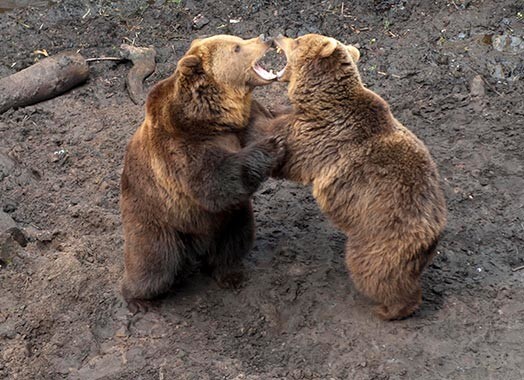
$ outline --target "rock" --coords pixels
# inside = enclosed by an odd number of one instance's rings
[[[16,326],[14,322],[13,321],[8,319],[6,322],[0,323],[0,338],[7,339],[13,339],[15,338],[17,334],[16,330]]]
[[[505,34],[497,36],[493,36],[492,39],[493,48],[498,51],[503,52],[521,53],[524,52],[524,39],[520,37],[508,35],[509,34]]]
[[[192,21],[194,30],[195,29],[198,30],[202,28],[210,22],[210,20],[206,17],[201,14],[198,14],[198,15],[194,17]]]
[[[42,244],[47,245],[53,242],[62,232],[61,230],[50,231],[48,230],[41,230],[31,226],[28,226],[24,232],[27,237],[28,241],[37,242]]]
[[[508,18],[502,18],[499,24],[500,24],[500,26],[506,27],[511,25],[511,20]]]
[[[128,330],[126,326],[121,326],[115,333],[115,337],[120,338],[126,338],[130,335]]]
[[[102,355],[91,358],[88,362],[77,371],[75,369],[68,374],[68,378],[73,379],[92,380],[96,380],[104,378],[113,378],[122,371],[123,362],[122,361],[121,354],[117,352],[106,355]]]
[[[464,40],[467,36],[468,38],[469,33],[465,32],[461,32],[455,37],[460,40]]]
[[[501,64],[497,64],[490,67],[491,69],[491,76],[496,79],[505,79],[505,76],[503,67]]]
[[[285,36],[292,38],[296,38],[298,35],[298,33],[296,29],[291,28],[287,28],[285,31]]]
[[[15,162],[8,156],[0,151],[0,181],[2,180],[9,175],[10,175],[15,166]]]
[[[16,227],[16,222],[11,218],[12,217],[3,211],[0,211],[0,233],[6,232],[8,230],[14,227]]]
[[[445,55],[441,54],[440,53],[436,59],[437,64],[442,65],[448,65],[449,63],[449,57]]]
[[[125,354],[125,359],[127,363],[132,363],[133,366],[138,368],[145,367],[147,364],[147,358],[143,348],[136,346],[135,347],[131,347]]]
[[[13,261],[13,259],[17,254],[20,249],[20,245],[8,232],[0,233],[0,269],[9,264]]]
[[[22,247],[26,247],[28,242],[28,239],[24,231],[17,227],[13,227],[8,230],[7,231],[14,240]]]
[[[10,213],[14,212],[18,208],[18,204],[14,201],[10,200],[6,200],[4,203],[3,207],[3,211],[6,213]]]
[[[481,75],[476,75],[472,80],[470,84],[470,95],[473,97],[483,97],[485,94],[484,83],[483,79]]]

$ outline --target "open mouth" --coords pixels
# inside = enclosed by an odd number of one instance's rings
[[[278,78],[278,74],[275,74],[272,69],[268,71],[264,68],[257,62],[255,62],[255,63],[252,67],[258,76],[265,80],[270,81],[274,80]]]
[[[281,67],[287,63],[285,60],[285,56],[282,49],[277,46],[276,50],[271,48],[264,56],[254,63],[252,67],[255,72],[258,76],[264,80],[268,81],[272,81],[277,80],[283,75],[285,71],[285,67],[281,70],[277,72],[272,69],[268,70],[264,67]]]
[[[277,78],[280,79],[284,74],[286,70],[287,66],[287,56],[284,68],[281,69],[281,70],[276,73]],[[277,43],[276,50],[277,55],[286,57],[285,56],[285,52]]]

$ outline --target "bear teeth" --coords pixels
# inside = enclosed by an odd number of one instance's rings
[[[277,78],[277,76],[273,71],[273,70],[268,71],[266,70],[258,64],[254,64],[256,65],[253,68],[254,70],[257,74],[259,76],[263,79],[266,80],[273,80]]]

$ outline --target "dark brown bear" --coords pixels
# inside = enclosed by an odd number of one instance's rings
[[[198,261],[204,263],[220,286],[236,286],[241,279],[241,259],[251,248],[254,237],[254,221],[250,198],[260,185],[265,180],[283,152],[283,146],[274,138],[269,138],[245,147],[241,146],[240,138],[250,119],[253,86],[268,84],[274,76],[261,68],[257,63],[270,46],[261,38],[246,40],[231,36],[221,35],[194,41],[189,50],[179,62],[174,74],[156,85],[148,95],[145,120],[132,138],[127,148],[121,183],[121,209],[124,231],[125,272],[122,285],[122,294],[128,302],[156,297],[167,291],[187,264]],[[264,110],[257,105],[255,113]]]
[[[306,184],[312,184],[313,194],[323,212],[341,229],[348,234],[346,261],[356,287],[379,304],[377,312],[380,317],[387,320],[404,318],[412,314],[421,304],[420,276],[432,256],[446,221],[445,201],[439,185],[439,176],[436,166],[424,144],[392,115],[388,105],[381,97],[363,86],[355,63],[359,58],[359,52],[354,46],[347,46],[332,38],[318,35],[307,35],[294,39],[280,37],[275,40],[287,57],[287,66],[279,75],[281,80],[289,81],[288,94],[293,107],[291,113],[277,118],[268,128],[269,132],[284,138],[286,146],[284,164],[274,175]]]

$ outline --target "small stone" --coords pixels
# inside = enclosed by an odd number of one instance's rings
[[[502,18],[500,22],[500,25],[503,26],[507,26],[511,25],[511,20],[508,18]]]
[[[178,350],[175,355],[175,357],[180,358],[178,359],[182,359],[184,358],[188,355],[187,352],[181,349],[178,349]]]
[[[17,254],[20,249],[20,246],[18,242],[14,240],[12,236],[7,232],[3,232],[5,233],[0,234],[0,269],[11,263],[13,259]]]
[[[448,65],[449,63],[449,57],[445,55],[441,54],[440,53],[436,59],[437,64],[442,65]]]
[[[117,331],[116,330],[115,337],[122,338],[127,337],[129,336],[129,332],[128,330],[125,326],[121,326]]]
[[[24,350],[26,357],[31,357],[33,354],[33,344],[30,342],[26,342],[24,346]]]
[[[210,20],[206,17],[201,14],[198,14],[198,15],[194,17],[192,21],[193,23],[193,28],[197,30],[201,29],[202,28],[210,22]]]
[[[504,69],[503,68],[501,64],[496,64],[491,67],[491,76],[497,79],[505,79]]]
[[[478,75],[476,75],[472,80],[470,84],[470,93],[472,97],[483,97],[485,94],[484,82],[482,76]]]
[[[14,212],[18,208],[18,204],[15,202],[10,200],[6,200],[3,207],[3,211],[6,213],[10,213]]]
[[[0,211],[0,233],[4,232],[10,229],[10,228],[17,227],[15,221],[11,218],[12,217],[3,211]]]
[[[17,335],[16,328],[15,330],[15,325],[8,322],[0,324],[0,338],[9,339],[14,339]]]
[[[0,151],[0,181],[9,175],[10,175],[13,170],[15,166],[15,162],[8,156]]]
[[[39,230],[41,231],[36,231],[36,235],[34,236],[35,240],[36,240],[43,243],[48,243],[52,242],[52,241],[56,235],[52,231],[44,230]]]
[[[520,37],[508,35],[507,33],[502,35],[492,37],[492,44],[494,49],[501,52],[506,52],[519,53],[524,51],[524,39]]]
[[[465,32],[461,32],[457,35],[457,39],[463,40],[469,35]]]
[[[25,247],[27,246],[28,240],[26,235],[24,231],[17,227],[13,227],[6,231],[11,235],[11,236],[20,246]]]
[[[125,354],[125,358],[126,362],[131,363],[139,368],[140,368],[146,365],[147,359],[145,353],[143,349],[139,347],[131,347]]]

